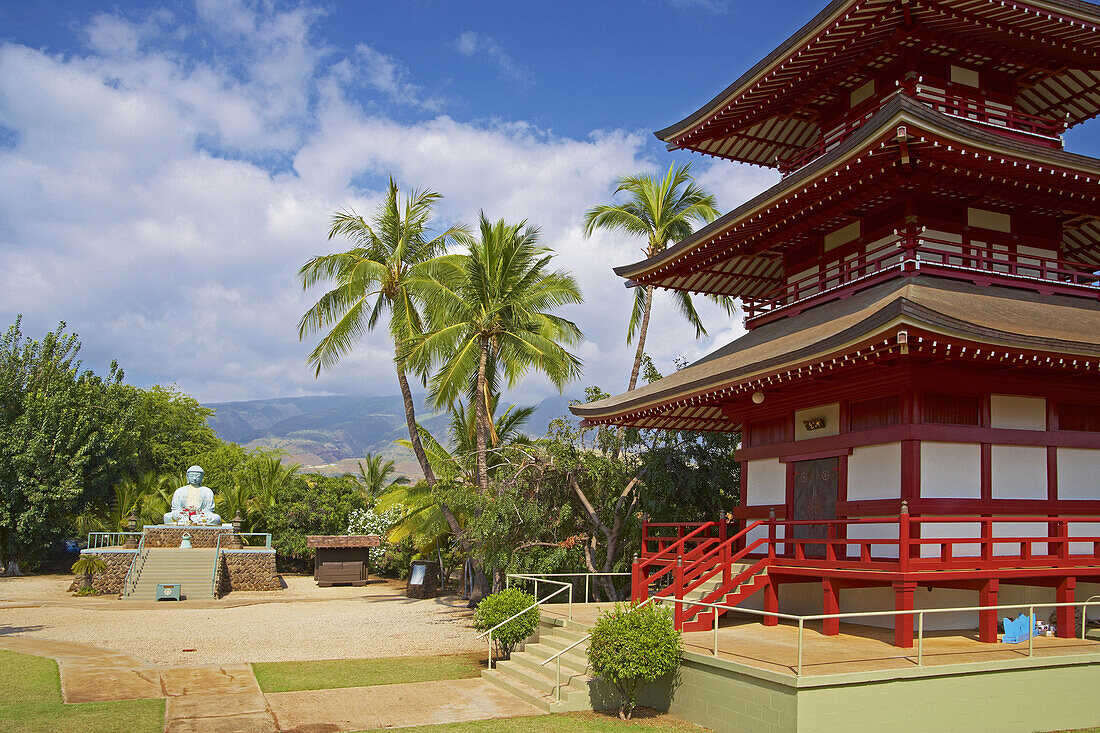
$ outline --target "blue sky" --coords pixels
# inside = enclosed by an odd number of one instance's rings
[[[622,173],[663,170],[674,160],[694,160],[699,177],[729,209],[778,179],[775,172],[683,154],[669,155],[651,133],[699,107],[821,9],[824,0],[757,3],[710,0],[633,0],[629,2],[402,2],[254,3],[224,0],[146,4],[6,0],[0,9],[0,317],[9,322],[19,312],[34,335],[64,320],[83,337],[87,365],[100,369],[116,357],[136,384],[175,383],[205,401],[326,393],[392,394],[395,387],[384,334],[369,336],[358,352],[316,380],[304,361],[311,344],[298,343],[294,326],[311,299],[295,285],[295,271],[309,256],[331,250],[324,237],[328,215],[345,206],[369,214],[388,172],[405,188],[429,186],[444,194],[439,223],[474,220],[480,207],[491,216],[531,220],[580,281],[589,302],[568,314],[584,328],[585,383],[618,392],[625,384],[631,352],[624,339],[630,296],[609,268],[637,259],[637,244],[619,236],[581,237],[580,218],[586,208],[607,200],[613,180]],[[693,359],[742,332],[739,321],[705,310],[711,337],[699,340],[658,302],[650,349],[664,370],[679,356]],[[1100,156],[1100,122],[1067,137],[1070,150]],[[519,387],[513,397],[533,401],[552,389],[535,377]]]

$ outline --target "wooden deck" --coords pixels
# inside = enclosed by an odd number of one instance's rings
[[[903,649],[894,646],[894,630],[851,624],[841,624],[839,636],[824,636],[821,632],[821,621],[806,623],[803,642],[803,676],[913,668],[917,666],[917,648]],[[718,633],[718,656],[722,659],[768,671],[794,676],[798,659],[798,632],[796,624],[784,623],[768,628],[751,617],[743,614],[732,618],[721,618]],[[981,643],[977,637],[977,630],[925,632],[922,663],[927,667],[952,664],[1002,661],[1027,658],[1028,642],[1013,645]],[[1100,653],[1100,641],[1038,637],[1034,641],[1034,657]],[[684,633],[684,651],[712,656],[714,647],[714,635],[712,631]],[[585,626],[593,624],[600,611],[614,605],[603,603],[573,604],[572,621]],[[565,605],[548,604],[542,607],[544,616],[565,619],[567,611]]]

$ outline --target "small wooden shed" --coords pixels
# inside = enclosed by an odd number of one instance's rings
[[[365,585],[368,579],[369,563],[369,548],[380,546],[381,542],[379,535],[350,535],[348,536],[307,536],[307,547],[315,549],[314,577],[320,587],[328,587],[338,584]]]

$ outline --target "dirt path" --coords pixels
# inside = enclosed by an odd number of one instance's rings
[[[401,584],[376,582],[364,587],[318,588],[312,578],[290,576],[286,590],[263,593],[234,593],[216,601],[169,603],[119,601],[113,597],[76,598],[64,593],[71,575],[0,579],[0,634],[109,647],[157,665],[194,665],[466,653],[480,651],[464,601],[456,597],[416,600],[405,597]]]

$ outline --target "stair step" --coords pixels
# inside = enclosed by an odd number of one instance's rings
[[[543,662],[547,661],[559,651],[553,648],[539,645],[528,645],[524,651],[513,653],[512,658],[532,666],[538,666],[543,669],[554,670],[557,662],[551,662],[543,666]],[[560,658],[563,675],[567,669],[571,673],[586,673],[588,666],[587,656],[564,653]]]
[[[498,662],[496,668],[508,675],[517,679],[524,684],[539,690],[545,694],[553,694],[556,679],[555,672],[556,668],[552,665],[546,667],[528,666],[519,661],[512,659]],[[587,689],[587,674],[570,675],[564,669],[561,676],[561,683],[563,687],[563,698],[567,687],[576,690]]]
[[[553,692],[547,693],[530,686],[498,669],[482,670],[482,678],[501,687],[518,697],[532,704],[546,712],[562,712],[587,711],[592,709],[589,696],[581,691],[562,688],[560,702],[556,702]]]

